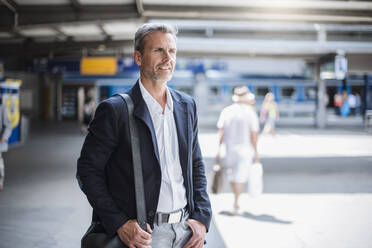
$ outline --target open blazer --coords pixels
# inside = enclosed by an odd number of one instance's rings
[[[130,219],[136,219],[136,209],[133,168],[127,106],[121,96],[116,95],[100,103],[96,111],[95,116],[89,126],[89,132],[85,140],[77,166],[77,177],[81,188],[86,195],[94,211],[94,216],[100,220],[109,236],[113,236],[119,228]],[[174,116],[178,134],[180,162],[186,190],[187,206],[191,217],[201,222],[209,229],[211,217],[211,208],[209,198],[206,191],[206,184],[205,169],[198,141],[198,122],[195,102],[191,97],[183,93],[170,89],[174,104]],[[134,103],[134,117],[139,132],[147,216],[147,221],[152,227],[158,203],[161,181],[161,173],[156,136],[149,111],[141,93],[138,81],[128,92]]]

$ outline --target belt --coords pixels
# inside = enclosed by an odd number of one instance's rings
[[[177,210],[173,212],[169,213],[165,213],[157,212],[155,218],[154,222],[158,224],[158,225],[163,224],[172,224],[181,222],[183,217],[187,214],[187,211],[186,206],[185,208]]]

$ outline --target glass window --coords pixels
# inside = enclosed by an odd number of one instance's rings
[[[211,86],[213,87],[210,87],[210,93],[215,96],[218,96],[219,92],[219,88],[215,86]]]
[[[282,97],[287,98],[291,98],[295,97],[295,91],[294,87],[282,87],[281,89],[281,93]]]
[[[193,95],[193,91],[192,87],[177,87],[177,90],[181,91],[191,96]]]
[[[75,87],[69,87],[67,86],[63,88],[62,97],[62,102],[61,111],[63,119],[76,119],[77,117],[77,88]]]
[[[256,87],[256,96],[259,97],[263,97],[269,92],[269,88],[267,87]]]

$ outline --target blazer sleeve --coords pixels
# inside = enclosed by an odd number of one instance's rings
[[[207,182],[205,174],[205,167],[202,156],[198,140],[198,121],[196,105],[193,99],[193,132],[192,155],[192,161],[193,171],[192,175],[193,185],[193,192],[194,210],[192,214],[191,218],[199,221],[205,225],[208,231],[209,230],[210,222],[212,217],[212,213],[210,201],[207,192]]]
[[[101,103],[97,108],[94,118],[88,128],[89,132],[82,147],[81,154],[77,164],[77,179],[82,190],[86,195],[90,203],[94,210],[98,215],[108,235],[113,236],[119,227],[129,220],[128,216],[119,209],[109,193],[105,179],[105,166],[111,155],[117,146],[119,141],[119,126],[118,117],[116,113],[112,102],[108,100]]]

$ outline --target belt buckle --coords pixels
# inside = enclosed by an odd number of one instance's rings
[[[182,211],[180,211],[176,213],[172,213],[169,215],[168,222],[170,224],[179,223],[181,221],[182,217]]]

